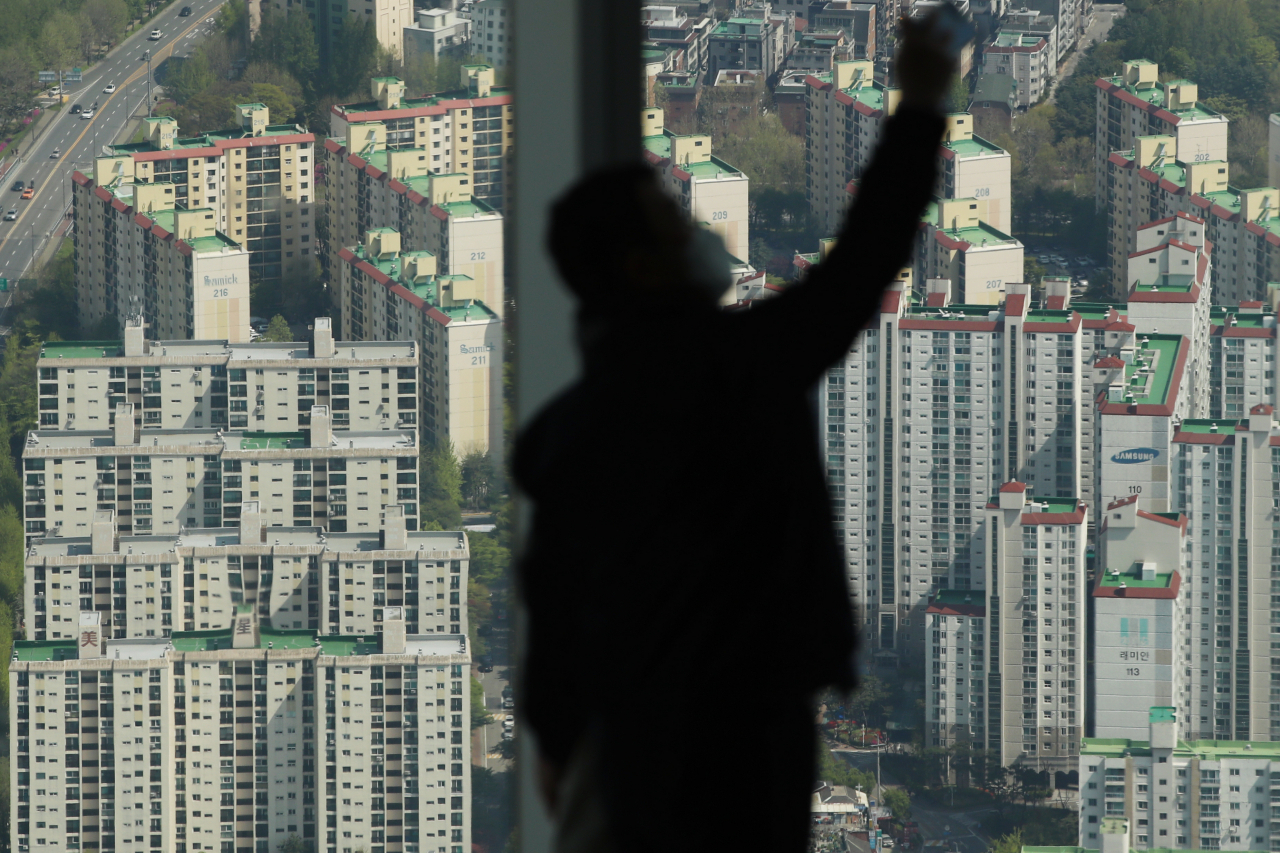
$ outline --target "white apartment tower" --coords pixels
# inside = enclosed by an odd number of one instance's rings
[[[980,716],[985,705],[985,731],[974,730],[973,742],[998,755],[1001,767],[1019,763],[1054,772],[1070,772],[1075,766],[1084,719],[1085,634],[1085,589],[1086,507],[1073,497],[1033,497],[1026,484],[1014,481],[1003,484],[982,513],[981,551],[974,547],[986,578],[985,703],[974,693],[971,716]]]
[[[1138,738],[1146,733],[1148,710],[1156,703],[1185,709],[1189,700],[1188,679],[1183,677],[1186,631],[1185,616],[1192,603],[1188,573],[1188,518],[1178,513],[1152,513],[1139,509],[1136,495],[1110,503],[1105,509],[1098,537],[1099,553],[1098,571],[1091,594],[1093,599],[1095,735],[1101,738]]]
[[[832,502],[837,526],[842,528],[854,605],[874,647],[917,659],[925,653],[929,596],[941,589],[983,589],[985,582],[971,541],[979,531],[988,496],[1013,475],[1043,496],[1074,497],[1080,475],[1079,402],[1081,324],[1079,316],[1068,310],[1030,309],[1027,285],[1016,285],[1002,306],[949,304],[945,283],[932,283],[927,305],[911,307],[901,288],[909,286],[909,275],[885,293],[881,309],[847,358],[828,372],[823,424]]]

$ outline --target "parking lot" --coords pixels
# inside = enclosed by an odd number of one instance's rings
[[[1068,251],[1065,247],[1049,245],[1035,245],[1028,243],[1025,250],[1027,259],[1034,260],[1044,269],[1047,276],[1066,276],[1071,278],[1071,288],[1072,298],[1077,300],[1084,299],[1091,288],[1096,288],[1102,275],[1108,270],[1099,260],[1091,256]]]

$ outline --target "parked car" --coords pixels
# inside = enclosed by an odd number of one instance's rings
[[[31,200],[34,196],[34,187],[28,187],[23,190],[21,195],[21,199],[26,200]]]
[[[103,89],[104,93],[111,94],[116,91],[116,86],[114,83],[110,83]]]
[[[504,729],[502,736],[502,740],[509,740],[514,739],[514,734],[512,729]]]
[[[515,726],[515,721],[514,716],[509,716],[503,720],[502,724],[505,729],[511,729]]]
[[[148,40],[156,41],[160,40],[161,36],[161,31],[158,29],[153,29],[149,35]]]
[[[16,220],[17,216],[17,212],[16,207],[15,209],[11,209],[5,214],[4,219],[7,221],[11,221]]]
[[[72,106],[70,110],[71,114],[79,114],[83,111],[81,105],[77,103]]]
[[[512,697],[508,697],[503,699],[502,707],[505,709],[514,709],[514,701]]]

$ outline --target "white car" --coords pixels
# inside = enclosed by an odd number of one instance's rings
[[[508,716],[502,723],[504,729],[510,729],[514,728],[515,720],[513,716]]]
[[[93,118],[94,114],[94,109],[88,109],[81,112],[80,117],[83,120],[88,120]]]
[[[161,31],[158,29],[153,29],[149,35],[148,40],[156,41],[161,39]]]
[[[112,83],[106,86],[103,91],[108,94],[113,94],[116,90],[116,84]]]
[[[16,220],[17,216],[17,209],[11,209],[5,214],[4,219],[7,221],[12,221]]]

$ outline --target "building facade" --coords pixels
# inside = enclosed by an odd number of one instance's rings
[[[249,340],[250,304],[250,252],[217,228],[218,211],[208,206],[188,209],[177,206],[174,183],[114,183],[108,187],[95,186],[93,180],[76,171],[72,179],[75,190],[74,216],[78,226],[75,269],[77,306],[82,323],[124,326],[131,314],[147,314],[158,334],[171,339],[225,339],[237,343]]]
[[[227,341],[147,341],[143,317],[127,320],[124,341],[88,342],[46,342],[37,360],[37,388],[41,430],[104,430],[114,428],[117,405],[131,403],[136,427],[143,430],[232,429],[293,433],[311,429],[311,409],[317,402],[329,407],[334,431],[402,429],[416,425],[418,386],[416,345],[405,342],[345,342],[339,347],[334,340],[330,318],[315,318],[312,341],[303,343],[234,343]]]
[[[982,73],[989,75],[1008,75],[1015,81],[1016,107],[1024,110],[1037,103],[1051,89],[1057,67],[1051,44],[1041,35],[1008,31],[999,33],[984,47]]]
[[[645,159],[657,170],[663,187],[692,219],[716,233],[724,240],[727,251],[736,259],[747,261],[749,249],[749,179],[744,173],[713,155],[711,135],[677,135],[664,128],[664,114],[661,109],[651,108],[642,111],[642,129]]]
[[[372,23],[379,46],[399,59],[402,55],[402,30],[413,25],[414,13],[412,0],[320,0],[318,9],[314,4],[304,7],[289,0],[257,0],[249,5],[260,5],[262,12],[269,11],[285,16],[307,14],[314,29],[320,62],[324,65],[336,61],[341,40],[349,35],[348,24],[368,21]]]
[[[469,690],[463,690],[470,662],[465,635],[409,635],[398,608],[385,607],[381,633],[332,635],[261,625],[253,609],[242,606],[216,629],[175,633],[169,637],[104,638],[100,612],[81,611],[69,640],[16,642],[9,673],[12,744],[10,817],[17,848],[152,851],[232,850],[238,853],[268,853],[295,835],[327,853],[359,848],[386,853],[467,849],[470,835],[470,783]]]
[[[406,64],[419,61],[428,55],[434,60],[444,57],[465,57],[470,47],[472,21],[452,10],[442,8],[418,9],[416,23],[404,27],[402,31],[402,53]]]
[[[425,441],[432,443],[449,439],[460,457],[475,450],[500,456],[503,443],[502,392],[503,337],[500,317],[485,304],[482,285],[465,275],[441,275],[431,252],[401,251],[400,235],[390,228],[370,231],[363,245],[343,251],[339,283],[345,337],[357,340],[410,339],[419,348],[422,379],[421,431]]]
[[[1122,853],[1130,849],[1154,849],[1263,851],[1280,842],[1280,829],[1270,822],[1272,790],[1280,796],[1280,757],[1275,744],[1239,741],[1182,740],[1180,715],[1175,707],[1158,706],[1148,709],[1149,733],[1144,740],[1124,738],[1084,738],[1079,761],[1081,799],[1080,842],[1083,847],[1100,847]]]
[[[313,405],[309,433],[294,433],[205,430],[136,430],[131,403],[120,403],[112,430],[31,431],[23,450],[24,518],[29,539],[56,531],[65,536],[88,536],[96,511],[115,511],[121,533],[180,533],[184,528],[235,526],[244,503],[258,501],[265,526],[323,526],[334,532],[378,530],[387,505],[403,504],[411,527],[416,527],[418,499],[417,478],[419,450],[415,428],[333,434],[329,406]]]
[[[172,183],[173,194],[151,204],[156,210],[209,208],[214,218],[199,221],[249,252],[249,272],[254,281],[277,281],[286,267],[312,255],[315,247],[315,136],[298,125],[269,125],[269,109],[261,104],[238,104],[238,127],[189,138],[179,138],[177,122],[169,116],[144,119],[146,136],[143,142],[108,146],[109,153],[95,157],[92,175],[73,175],[77,216],[92,206],[91,194],[122,212],[123,199],[106,199],[98,190],[109,191],[122,184]],[[130,282],[120,278],[118,248],[108,244],[106,230],[95,230],[92,221],[76,222],[76,247],[87,275],[98,270],[94,256],[100,251],[107,289],[119,294]],[[124,316],[128,308],[91,304],[91,311]]]

